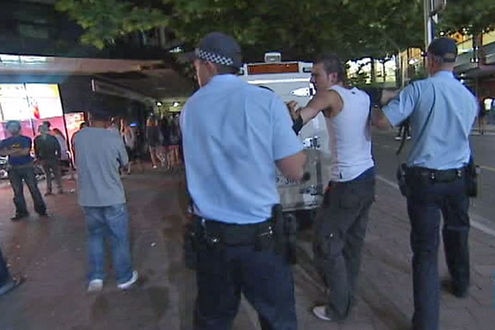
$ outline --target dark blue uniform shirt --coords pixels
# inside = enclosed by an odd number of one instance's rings
[[[5,149],[10,150],[31,148],[32,142],[31,138],[27,137],[28,136],[18,135],[20,136],[10,137],[0,142],[0,150]],[[9,164],[13,166],[25,165],[30,163],[34,160],[29,154],[24,156],[9,156]]]

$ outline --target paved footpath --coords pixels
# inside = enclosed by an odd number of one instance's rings
[[[186,205],[183,178],[179,175],[168,175],[159,171],[142,173],[124,178],[129,201],[132,233],[132,251],[136,267],[142,275],[140,286],[128,292],[120,292],[110,275],[102,294],[89,294],[85,292],[85,271],[86,261],[84,220],[73,193],[47,198],[50,218],[40,218],[34,214],[26,221],[13,223],[8,220],[12,212],[11,193],[9,186],[0,188],[0,244],[14,271],[27,275],[27,282],[17,290],[0,299],[0,330],[107,329],[171,329],[190,330],[195,291],[194,273],[184,268],[181,255],[181,230],[184,220],[183,211]],[[323,287],[311,263],[311,230],[303,230],[300,234],[298,254],[300,263],[294,267],[299,328],[314,330],[324,329],[365,330],[409,329],[412,310],[412,300],[409,240],[409,227],[405,211],[405,202],[391,184],[379,179],[377,183],[377,196],[371,215],[363,256],[363,262],[356,307],[347,321],[340,324],[327,323],[314,318],[309,311],[313,304],[324,299]],[[444,292],[441,298],[441,329],[449,330],[466,329],[495,329],[495,237],[480,230],[473,229],[470,236],[472,271],[472,286],[467,299],[457,299]],[[258,329],[255,312],[243,301],[233,329]],[[444,259],[441,251],[439,255],[442,276],[447,274]],[[73,189],[75,182],[66,180],[64,184]]]

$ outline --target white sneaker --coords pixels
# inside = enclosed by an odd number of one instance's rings
[[[138,272],[134,270],[131,277],[128,281],[117,285],[118,288],[122,290],[125,290],[130,288],[135,284],[139,277],[138,274]]]
[[[90,281],[87,290],[89,292],[98,292],[102,290],[103,288],[103,280],[99,279],[94,279]]]
[[[332,320],[328,315],[326,311],[326,306],[324,305],[320,305],[322,306],[315,306],[312,310],[313,313],[318,319],[326,321],[332,321]]]

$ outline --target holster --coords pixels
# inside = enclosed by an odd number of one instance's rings
[[[477,197],[478,195],[478,176],[480,172],[480,168],[474,163],[474,159],[471,155],[469,161],[465,169],[465,176],[466,192],[467,196],[472,197]]]
[[[406,181],[406,174],[407,166],[405,163],[401,163],[398,168],[396,173],[396,177],[399,188],[400,191],[402,196],[407,197],[410,195],[410,189]]]
[[[291,215],[284,216],[281,204],[273,205],[271,219],[260,223],[242,225],[225,223],[213,220],[205,219],[197,216],[193,216],[189,224],[185,226],[183,246],[185,263],[188,268],[192,269],[196,269],[198,259],[198,252],[204,249],[221,251],[224,247],[233,246],[253,246],[256,251],[273,251],[283,257],[289,264],[296,264],[296,245],[297,223],[295,217]]]
[[[200,248],[201,242],[203,240],[202,235],[202,231],[198,222],[194,219],[186,225],[184,229],[183,242],[183,247],[184,259],[186,267],[193,270],[196,269],[198,257],[198,252]]]
[[[275,252],[280,255],[290,264],[295,264],[297,261],[296,252],[297,222],[295,216],[288,214],[289,215],[284,215],[281,204],[275,204],[272,209],[272,215],[274,231],[275,245]]]

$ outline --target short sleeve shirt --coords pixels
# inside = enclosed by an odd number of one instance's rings
[[[478,110],[478,105],[476,99],[472,93],[448,71],[440,71],[431,77],[423,80],[413,82],[402,91],[399,96],[382,109],[391,124],[397,126],[409,117],[411,129],[412,145],[407,162],[408,166],[416,166],[441,170],[459,168],[467,164],[470,156],[469,136]]]
[[[20,149],[31,149],[32,145],[32,139],[26,136],[20,135],[14,137],[10,137],[0,142],[0,150],[3,149],[11,150]],[[9,156],[9,164],[13,166],[27,165],[33,161],[33,159],[29,154],[24,156]]]
[[[119,167],[124,166],[128,163],[128,158],[122,138],[118,135],[108,129],[91,127],[87,127],[78,132],[74,137],[74,143],[77,154],[76,161],[76,165],[78,173],[78,200],[80,205],[84,207],[102,207],[122,204],[126,202],[125,193],[119,172]]]
[[[181,115],[181,125],[188,189],[194,203],[195,211],[199,216],[228,223],[244,224],[261,222],[270,217],[272,205],[279,203],[279,195],[276,186],[276,170],[275,161],[295,154],[302,150],[302,145],[292,129],[292,123],[286,106],[273,92],[250,85],[233,75],[217,75],[191,97],[186,103]]]

